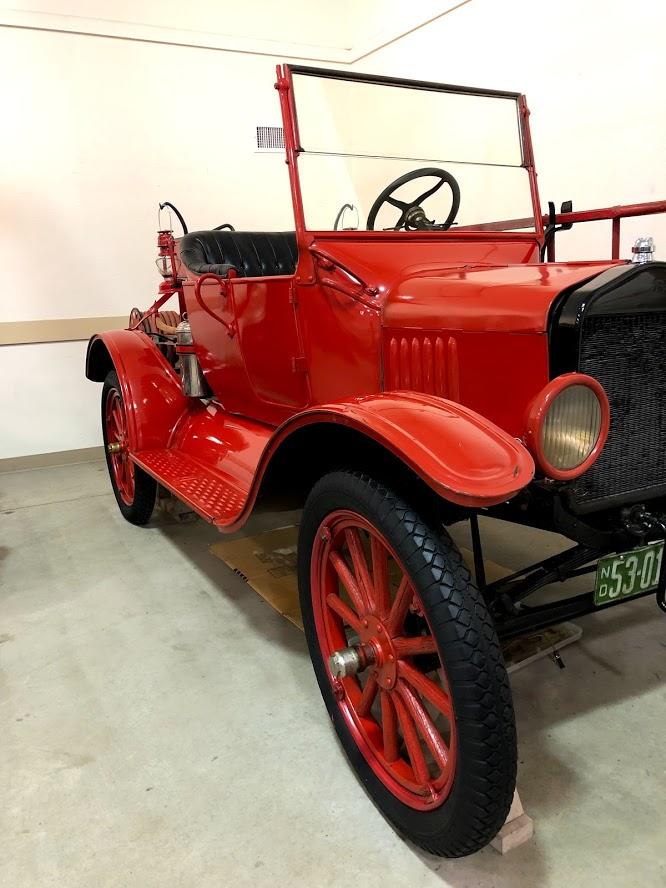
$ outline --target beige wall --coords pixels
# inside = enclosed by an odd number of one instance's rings
[[[3,132],[2,173],[3,232],[1,249],[4,277],[3,320],[15,320],[122,313],[151,297],[159,280],[153,261],[158,201],[169,199],[180,208],[193,230],[231,221],[237,226],[289,227],[293,224],[288,184],[281,155],[253,153],[253,126],[280,121],[277,92],[273,89],[275,62],[271,58],[49,32],[0,30],[0,78],[14,86],[3,97],[5,119],[11,122]],[[28,299],[7,298],[22,290]]]
[[[271,19],[276,4],[255,0],[239,6],[246,18],[231,18],[229,4],[206,0],[190,3],[193,23],[229,52],[173,44],[183,40],[182,4],[143,1],[114,4],[112,24],[108,4],[41,0],[40,4],[19,1],[0,11],[0,24],[29,24],[31,29],[0,26],[0,73],[3,85],[3,128],[0,170],[0,260],[3,270],[0,322],[119,315],[150,302],[159,281],[153,263],[157,202],[168,198],[181,207],[193,229],[231,221],[239,227],[284,227],[292,224],[287,179],[281,155],[254,155],[251,136],[254,124],[280,122],[273,82],[275,64],[289,53],[344,65],[362,53],[361,70],[527,91],[543,200],[572,198],[578,208],[666,197],[663,39],[666,12],[661,1],[642,0],[639,18],[634,3],[560,0],[556,5],[524,0],[474,0],[396,40],[395,36],[456,5],[426,1],[407,5],[392,0],[331,3],[293,2],[291,21]],[[84,342],[0,346],[0,458],[88,447],[99,444],[98,386],[83,380]],[[609,233],[589,225],[561,238],[561,257],[606,255]],[[76,25],[82,15],[107,17],[120,39],[89,36],[102,28],[87,18],[88,35],[59,32],[64,12]],[[636,232],[654,232],[661,256],[666,256],[666,223],[654,219],[626,225],[622,246],[625,255]],[[388,41],[386,47],[368,55],[370,48]]]
[[[148,306],[155,297],[159,279],[154,263],[158,201],[168,199],[180,207],[193,230],[230,221],[239,228],[293,228],[288,182],[281,154],[254,154],[253,126],[280,123],[276,91],[272,88],[276,58],[44,31],[0,29],[0,80],[12,88],[3,92],[3,131],[0,170],[0,261],[3,271],[0,305],[0,322],[127,314],[133,305]],[[0,458],[92,446],[99,443],[98,387],[83,378],[85,342],[0,346]]]

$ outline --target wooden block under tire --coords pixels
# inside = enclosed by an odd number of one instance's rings
[[[525,813],[517,790],[515,790],[511,807],[505,823],[497,835],[490,843],[492,847],[500,853],[504,854],[528,841],[534,835],[534,821]]]

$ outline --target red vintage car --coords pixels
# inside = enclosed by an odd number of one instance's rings
[[[503,640],[651,593],[664,609],[666,391],[662,371],[666,358],[666,264],[653,261],[650,239],[638,242],[632,262],[618,259],[621,217],[666,211],[666,202],[574,213],[570,204],[541,215],[525,97],[520,94],[282,65],[276,73],[295,231],[235,231],[231,224],[193,232],[175,238],[168,228],[159,232],[160,296],[147,311],[133,310],[127,329],[93,336],[88,347],[86,376],[102,384],[102,424],[110,477],[120,510],[128,521],[143,526],[152,516],[158,482],[224,533],[240,529],[257,504],[277,495],[303,507],[298,553],[300,598],[307,640],[324,701],[349,761],[374,801],[399,832],[432,853],[456,857],[479,850],[498,832],[510,808],[516,777],[516,735],[511,693],[500,645]],[[485,578],[478,521],[479,514],[557,532],[572,540],[569,550],[492,583]],[[580,220],[613,219],[612,261],[558,263],[554,254],[554,234]],[[588,572],[595,576],[593,591],[531,606],[527,598],[542,587]],[[471,522],[476,581],[445,528],[466,519]],[[260,222],[261,194],[252,196]]]

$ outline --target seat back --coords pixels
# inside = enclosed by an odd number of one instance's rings
[[[240,277],[252,277],[286,275],[295,274],[298,253],[295,232],[246,232],[221,230],[191,232],[180,239],[180,256],[186,267],[196,274],[214,273],[224,277],[232,266]]]

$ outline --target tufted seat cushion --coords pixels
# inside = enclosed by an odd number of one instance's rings
[[[224,277],[232,266],[240,277],[256,277],[294,274],[297,261],[296,237],[294,232],[246,232],[221,230],[191,232],[180,239],[180,256],[186,267],[196,274],[214,273]]]

